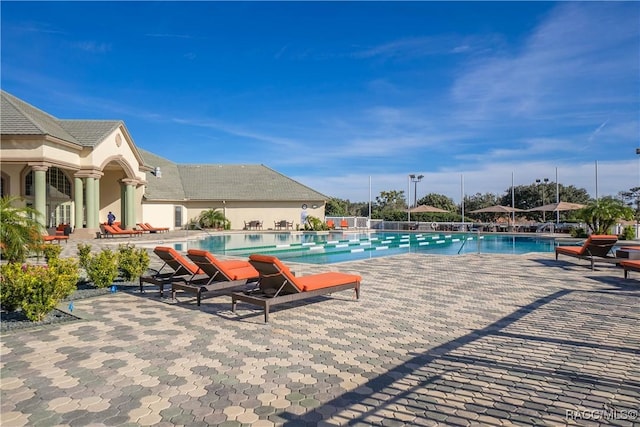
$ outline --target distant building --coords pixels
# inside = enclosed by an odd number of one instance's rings
[[[1,90],[0,135],[0,190],[2,195],[20,196],[31,206],[43,214],[42,223],[48,227],[63,223],[91,234],[99,229],[99,224],[106,221],[107,212],[112,211],[125,228],[131,228],[144,221],[160,227],[181,228],[205,210],[220,209],[230,221],[232,229],[241,229],[250,221],[261,221],[264,229],[274,228],[274,222],[285,220],[296,227],[304,216],[311,215],[324,219],[325,202],[328,197],[263,165],[193,164],[177,164],[136,146],[123,121],[115,120],[69,120],[56,118]]]

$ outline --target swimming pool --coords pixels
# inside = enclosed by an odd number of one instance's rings
[[[232,234],[209,236],[201,240],[174,244],[175,250],[184,251],[193,248],[206,250],[216,254],[246,257],[255,253],[274,255],[281,259],[314,264],[326,264],[415,252],[429,254],[452,255],[470,253],[522,254],[532,252],[553,252],[556,245],[554,238],[500,234],[491,235],[427,233],[419,234],[368,232],[333,232],[328,234],[276,233]]]

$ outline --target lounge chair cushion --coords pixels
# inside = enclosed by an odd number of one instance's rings
[[[203,272],[194,264],[185,258],[178,252],[174,249],[170,247],[157,246],[153,251],[160,256],[159,252],[168,254],[171,258],[175,259],[182,267],[186,269],[192,274],[202,274]]]
[[[303,292],[332,287],[355,282],[361,282],[361,276],[344,273],[334,272],[327,272],[318,274],[303,276],[296,279],[296,286],[301,287]]]
[[[272,264],[278,268],[283,276],[294,286],[301,292],[304,292],[352,283],[361,282],[361,276],[357,275],[337,272],[328,272],[298,277],[293,274],[290,269],[277,258],[273,256],[257,254],[250,255],[250,260],[263,263]]]
[[[202,250],[193,249],[189,249],[188,254],[194,257],[205,258],[207,262],[230,280],[232,281],[253,279],[259,276],[258,272],[249,262],[240,260],[219,260],[213,256],[210,252]],[[207,274],[213,276],[214,273],[212,268],[207,268],[206,264],[199,263],[202,270]]]
[[[623,268],[633,270],[640,271],[640,260],[629,260],[627,261],[621,261],[620,264]]]

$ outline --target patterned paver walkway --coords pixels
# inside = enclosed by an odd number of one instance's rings
[[[356,302],[349,291],[274,308],[268,325],[256,309],[240,303],[237,315],[230,312],[230,296],[216,296],[205,299],[199,308],[191,296],[180,296],[177,304],[159,298],[156,293],[117,293],[75,302],[75,312],[83,319],[65,324],[3,334],[1,345],[1,426],[106,425],[262,426],[339,425],[640,425],[640,283],[637,276],[623,281],[622,271],[606,264],[591,272],[587,262],[555,261],[552,254],[438,256],[410,254],[327,266],[293,265],[298,275],[334,269],[363,275],[362,298]]]

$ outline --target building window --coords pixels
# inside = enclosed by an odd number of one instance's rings
[[[3,197],[8,195],[7,187],[7,180],[5,180],[5,178],[0,176],[0,197]]]
[[[180,206],[175,206],[174,219],[174,227],[182,227],[182,207]]]
[[[48,196],[55,196],[53,197],[64,195],[71,199],[71,183],[62,170],[56,167],[49,167],[46,173]],[[34,196],[34,174],[32,170],[25,176],[25,196]],[[54,190],[59,193],[54,195],[48,193]]]

